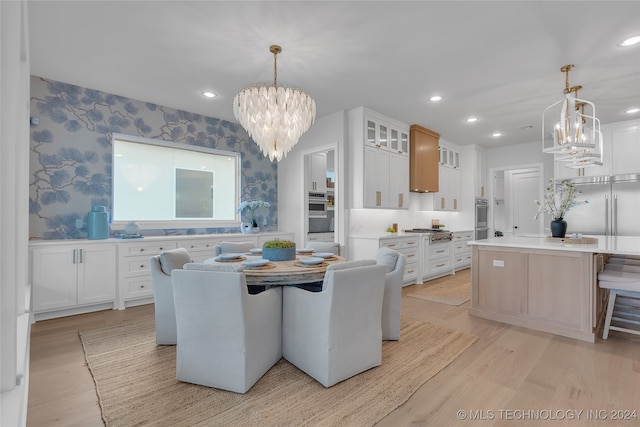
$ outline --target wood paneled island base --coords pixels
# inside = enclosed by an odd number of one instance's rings
[[[597,275],[609,255],[640,255],[640,236],[587,236],[579,241],[568,239],[550,239],[543,236],[514,236],[472,241],[468,243],[473,248],[472,261],[472,286],[471,315],[590,342],[594,342],[606,308],[607,292],[597,287]]]
[[[578,252],[479,246],[474,246],[472,262],[472,302],[469,314],[476,316],[594,343],[598,325],[598,318],[603,306],[597,287],[596,276],[597,268],[602,255],[585,252]]]

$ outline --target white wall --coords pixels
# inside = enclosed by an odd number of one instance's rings
[[[301,138],[285,159],[281,160],[278,166],[278,230],[285,232],[294,232],[296,243],[299,247],[303,247],[306,240],[305,231],[305,199],[304,158],[307,153],[328,149],[335,149],[335,164],[337,185],[335,191],[336,204],[339,208],[336,212],[336,222],[334,226],[336,241],[343,245],[346,240],[345,230],[348,219],[342,207],[346,206],[345,181],[345,138],[346,120],[344,110],[318,119]]]
[[[28,179],[29,129],[29,65],[27,13],[25,1],[0,2],[0,148],[0,195],[0,287],[0,386],[0,426],[21,426],[26,424],[29,359],[29,342],[30,320],[25,301],[25,293],[27,289],[28,247]]]
[[[530,165],[539,163],[543,163],[543,173],[545,182],[553,176],[553,165],[554,167],[553,155],[542,153],[542,149],[541,142],[537,141],[528,143],[494,148],[487,150],[487,170],[496,169],[516,169],[522,166]],[[487,175],[488,179],[491,175]]]

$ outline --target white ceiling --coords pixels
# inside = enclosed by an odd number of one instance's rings
[[[577,66],[570,74],[570,85],[583,85],[580,97],[596,103],[596,114],[603,124],[640,117],[623,113],[627,109],[640,106],[640,45],[621,49],[616,43],[629,36],[640,35],[640,1],[322,1],[36,1],[28,0],[31,74],[235,122],[231,106],[234,95],[249,84],[273,81],[273,57],[268,48],[272,44],[280,44],[284,50],[278,57],[278,82],[301,87],[316,100],[318,117],[364,105],[408,124],[416,123],[439,132],[445,139],[461,145],[472,144],[491,146],[539,141],[542,109],[561,98],[566,79],[560,68],[568,63]],[[208,88],[220,95],[215,99],[204,99],[199,93]],[[445,99],[436,105],[427,100],[433,94],[441,94]],[[470,114],[481,118],[473,125],[464,121]],[[495,130],[505,132],[500,139],[489,136]]]

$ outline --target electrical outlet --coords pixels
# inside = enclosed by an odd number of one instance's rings
[[[83,226],[83,220],[81,219],[76,219],[76,228],[81,229]]]

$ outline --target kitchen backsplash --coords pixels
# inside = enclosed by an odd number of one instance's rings
[[[239,124],[199,115],[78,86],[31,76],[31,131],[29,233],[31,239],[69,239],[86,237],[86,216],[93,205],[105,205],[110,212],[112,194],[111,187],[112,155],[111,133],[120,133],[242,153],[241,200],[263,200],[270,203],[270,209],[262,209],[257,222],[266,229],[277,230],[277,163],[266,159]],[[209,229],[178,229],[144,230],[145,235],[193,234],[202,233],[239,232],[239,228],[213,228]],[[85,225],[78,230],[75,222],[80,218]]]

